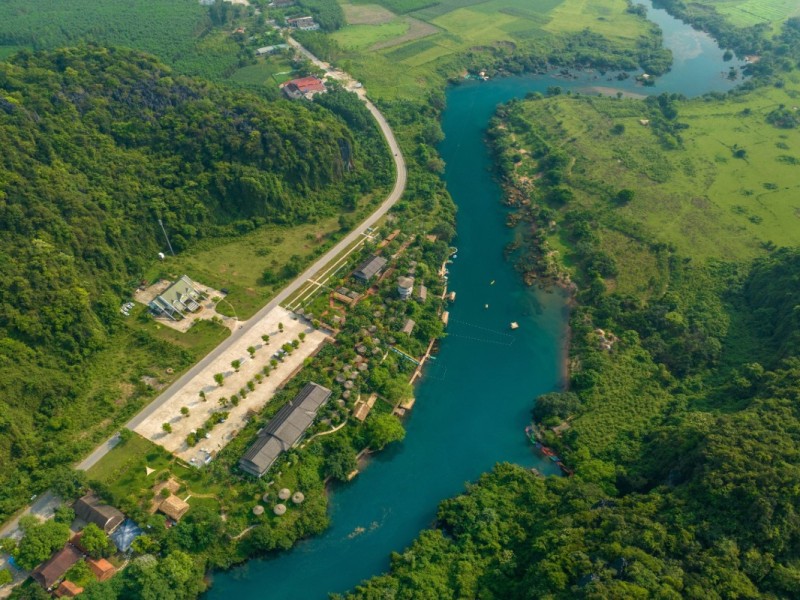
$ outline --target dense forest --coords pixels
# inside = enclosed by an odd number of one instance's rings
[[[338,90],[319,103],[272,102],[176,75],[153,58],[133,51],[86,46],[41,53],[22,52],[0,66],[0,212],[2,285],[0,289],[0,368],[3,383],[0,404],[0,520],[46,484],[53,469],[76,460],[71,443],[87,445],[92,440],[76,439],[73,433],[114,414],[123,400],[97,391],[85,368],[98,351],[119,345],[119,306],[159,251],[166,249],[158,222],[162,221],[176,252],[200,238],[245,232],[266,223],[296,224],[350,211],[355,195],[388,184],[392,179],[392,163],[380,134],[361,103]],[[175,368],[186,366],[191,357],[138,332],[132,342],[152,356],[169,356]]]

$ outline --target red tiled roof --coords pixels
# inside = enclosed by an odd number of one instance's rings
[[[309,77],[300,78],[289,81],[286,85],[295,87],[303,94],[310,92],[321,92],[325,91],[324,83],[319,79],[310,75]]]
[[[55,593],[56,597],[74,597],[78,595],[84,591],[84,588],[78,586],[74,583],[70,581],[66,580],[60,584]]]
[[[99,581],[104,581],[112,577],[115,572],[115,568],[110,562],[103,558],[98,559],[88,559],[87,562],[92,572]]]

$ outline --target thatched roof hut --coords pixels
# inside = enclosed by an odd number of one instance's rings
[[[285,505],[281,503],[276,505],[273,510],[274,514],[278,516],[284,515],[287,509]]]
[[[170,518],[175,521],[179,521],[189,509],[190,505],[186,502],[182,500],[176,495],[172,494],[161,503],[158,510]]]
[[[298,505],[302,503],[303,502],[305,498],[303,493],[299,491],[296,491],[292,496],[292,501],[293,503]]]
[[[278,497],[282,500],[287,500],[291,495],[291,491],[287,488],[281,488],[278,493]]]
[[[257,505],[253,507],[252,512],[254,515],[259,516],[263,515],[265,511],[264,507],[261,505]]]

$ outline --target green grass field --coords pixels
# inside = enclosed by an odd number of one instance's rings
[[[795,0],[694,0],[698,6],[707,6],[712,7],[734,25],[738,27],[745,27],[764,23],[768,23],[775,27],[790,17],[800,16],[800,4]]]
[[[527,49],[535,54],[545,55],[567,35],[580,33],[587,28],[607,38],[609,47],[634,51],[638,39],[648,33],[647,21],[626,11],[627,3],[623,0],[546,0],[536,3],[525,0],[444,0],[440,2],[428,2],[424,0],[380,0],[370,3],[342,2],[351,24],[332,35],[344,51],[339,62],[363,82],[372,95],[385,98],[416,97],[421,88],[442,85],[442,66],[458,62],[464,54],[472,50],[483,51],[490,49]],[[404,21],[400,14],[414,19]],[[399,16],[392,20],[391,13]]]
[[[287,81],[293,77],[292,65],[288,59],[282,56],[272,56],[267,58],[260,58],[256,64],[243,67],[238,69],[231,75],[230,80],[239,83],[247,85],[273,87]]]

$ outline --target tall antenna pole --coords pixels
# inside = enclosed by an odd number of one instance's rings
[[[173,257],[175,255],[174,251],[172,247],[162,221],[159,217],[158,221],[164,235],[170,251]]]

